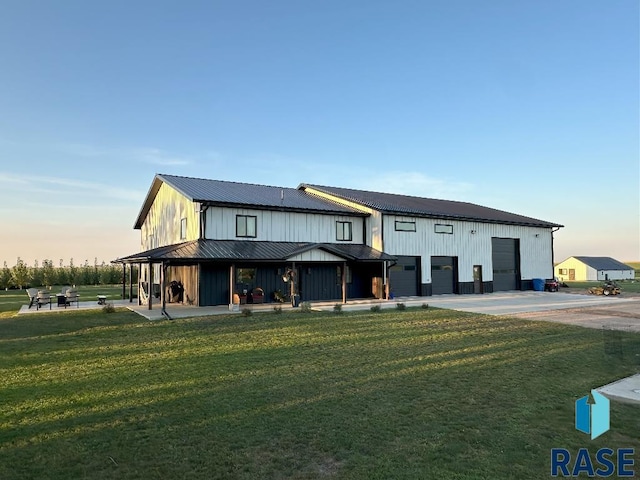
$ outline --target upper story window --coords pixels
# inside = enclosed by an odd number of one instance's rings
[[[416,232],[416,222],[414,221],[395,221],[395,230],[397,231],[412,232]]]
[[[447,224],[435,224],[435,233],[448,234],[453,234],[453,225]]]
[[[352,222],[342,221],[336,221],[336,239],[339,241],[352,241]]]
[[[241,237],[256,238],[257,234],[257,216],[240,215],[236,215],[236,237]]]
[[[187,237],[187,220],[186,218],[182,218],[180,224],[180,238],[181,240],[185,240]]]

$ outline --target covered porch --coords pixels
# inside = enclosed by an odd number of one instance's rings
[[[167,304],[178,303],[193,307],[223,306],[278,303],[297,305],[303,301],[338,301],[344,303],[350,298],[387,298],[389,290],[388,271],[395,258],[365,245],[320,243],[217,240],[197,240],[150,250],[118,259],[123,266],[137,264],[139,273],[138,306],[144,306],[151,311],[156,303],[164,315],[169,316]]]

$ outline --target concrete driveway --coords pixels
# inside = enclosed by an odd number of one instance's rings
[[[431,297],[427,303],[432,306],[493,315],[505,315],[534,320],[539,320],[576,325],[591,328],[608,328],[640,332],[640,297],[630,297],[620,296],[610,297],[558,292],[541,292],[527,291],[525,292],[503,292],[481,295],[469,295],[459,296],[447,295]]]

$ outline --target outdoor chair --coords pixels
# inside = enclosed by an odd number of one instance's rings
[[[37,311],[43,305],[49,304],[50,309],[51,311],[51,297],[49,292],[42,291],[38,291],[36,298],[37,306]]]
[[[26,290],[26,292],[29,297],[29,303],[28,308],[30,308],[33,306],[37,299],[38,289],[34,288],[30,288]]]
[[[262,288],[258,287],[253,289],[252,294],[252,303],[256,304],[263,303],[264,301],[264,292]]]
[[[65,304],[65,308],[70,305],[70,304],[75,302],[78,308],[79,308],[79,295],[77,290],[73,289],[70,289],[66,291],[65,298],[66,299]]]

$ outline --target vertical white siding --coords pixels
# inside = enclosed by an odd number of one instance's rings
[[[141,228],[141,249],[143,250],[169,245],[199,238],[199,215],[195,209],[195,204],[173,188],[163,182]],[[186,239],[180,239],[181,219],[187,218]]]
[[[378,211],[351,201],[343,199],[309,187],[305,188],[306,192],[342,205],[346,206],[370,215],[366,219],[365,227],[366,233],[365,244],[382,252],[384,247],[383,240],[382,214]]]
[[[288,257],[287,261],[301,262],[343,262],[345,258],[342,258],[325,251],[317,249],[314,249],[289,258]]]
[[[492,237],[520,239],[521,279],[546,278],[553,276],[552,260],[551,229],[546,228],[517,226],[461,221],[440,220],[391,215],[383,215],[384,231],[384,251],[392,255],[400,255],[421,256],[422,268],[422,283],[430,283],[431,265],[430,256],[458,256],[459,282],[473,282],[473,265],[483,265],[483,281],[492,281]],[[416,222],[416,232],[403,232],[395,231],[395,220]],[[435,233],[435,224],[453,225],[453,234],[443,234]]]
[[[372,211],[371,215],[367,217],[366,226],[367,229],[366,244],[379,251],[384,251],[383,220],[383,215],[377,211]]]
[[[209,207],[206,212],[206,227],[205,238],[221,240],[238,239],[250,241],[276,241],[361,244],[363,237],[363,218],[345,215],[332,215],[320,214],[261,210],[246,208],[220,207]],[[257,238],[236,237],[236,215],[248,215],[257,217]],[[346,221],[352,223],[352,241],[336,241],[336,221]]]

